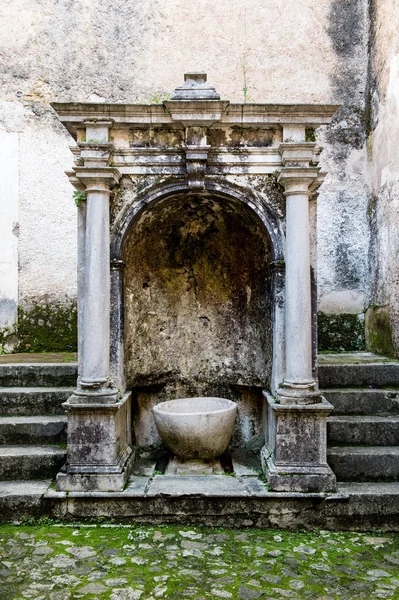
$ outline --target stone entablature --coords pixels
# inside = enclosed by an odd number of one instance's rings
[[[263,175],[272,174],[283,166],[298,164],[318,165],[321,150],[315,142],[306,142],[306,130],[328,124],[338,106],[332,105],[231,105],[227,102],[196,100],[195,107],[197,112],[193,113],[192,103],[181,101],[167,101],[162,105],[67,104],[53,103],[54,108],[78,145],[71,148],[78,166],[93,164],[114,165],[122,175],[186,176],[187,153],[195,149],[207,155],[206,175],[210,176],[231,175]]]
[[[274,269],[272,297],[273,340],[271,390],[273,396],[267,396],[268,424],[263,464],[272,488],[277,490],[320,491],[334,489],[335,479],[326,462],[325,428],[327,416],[332,407],[319,394],[313,348],[315,340],[312,313],[311,263],[309,201],[325,177],[319,166],[320,146],[306,139],[309,130],[329,123],[337,105],[236,105],[216,98],[217,94],[206,82],[206,75],[190,73],[174,96],[186,99],[166,101],[161,105],[95,104],[52,104],[62,122],[78,143],[72,149],[76,165],[68,175],[75,188],[85,192],[87,200],[79,206],[78,256],[79,336],[79,374],[77,390],[66,405],[70,416],[69,441],[71,448],[66,474],[61,476],[59,485],[64,489],[105,488],[110,467],[99,450],[98,431],[110,439],[123,439],[125,461],[116,457],[112,467],[120,474],[119,487],[124,487],[131,457],[128,427],[118,415],[104,424],[104,404],[117,404],[125,389],[123,334],[123,245],[131,225],[140,213],[157,202],[192,192],[209,194],[245,203],[260,218],[270,238]],[[287,210],[278,211],[265,193],[253,188],[253,177],[262,181],[270,177],[284,189]],[[112,222],[110,218],[110,194],[127,180],[133,184],[133,194],[128,201],[111,207]],[[89,429],[97,432],[97,439],[90,441]],[[75,449],[82,445],[82,464]],[[293,428],[296,432],[287,443],[287,435]],[[87,483],[90,471],[93,477],[92,484]],[[118,487],[114,473],[111,485]],[[126,401],[120,405],[126,413]]]

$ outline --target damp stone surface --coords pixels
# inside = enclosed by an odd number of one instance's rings
[[[196,600],[227,598],[244,600],[276,598],[331,600],[340,599],[399,598],[399,534],[390,534],[317,531],[301,532],[249,529],[234,530],[201,527],[116,525],[111,523],[92,523],[63,525],[48,521],[44,524],[0,525],[0,587],[2,600],[71,600],[79,598],[113,600],[144,600],[192,598]]]

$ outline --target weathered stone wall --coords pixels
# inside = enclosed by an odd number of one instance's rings
[[[127,389],[133,389],[137,410],[135,429],[137,442],[142,445],[155,444],[158,440],[150,409],[151,405],[163,399],[209,395],[236,398],[239,410],[235,439],[240,446],[262,432],[262,388],[270,386],[272,350],[272,300],[270,262],[271,258],[270,245],[266,231],[260,221],[245,205],[207,195],[189,194],[167,200],[143,212],[131,229],[124,251],[125,311],[125,368]]]
[[[399,169],[399,6],[396,0],[374,0],[372,4],[372,34],[370,76],[370,100],[371,104],[370,135],[368,141],[368,149],[372,181],[372,193],[369,206],[369,216],[372,239],[371,253],[373,270],[371,306],[366,315],[366,332],[370,348],[380,352],[399,355]]]
[[[0,243],[7,247],[7,256],[1,266],[0,326],[12,321],[18,303],[31,306],[38,302],[61,302],[76,295],[75,256],[75,209],[72,199],[72,189],[64,173],[73,161],[68,149],[71,140],[59,124],[48,104],[52,101],[81,101],[101,99],[112,102],[158,102],[181,82],[184,71],[194,68],[204,70],[223,97],[236,102],[340,102],[344,105],[330,130],[317,133],[325,148],[324,165],[330,174],[320,194],[318,216],[320,310],[324,313],[360,314],[369,303],[369,194],[365,145],[367,120],[368,22],[368,0],[304,0],[297,4],[289,0],[202,0],[194,5],[182,0],[105,0],[100,3],[89,0],[43,0],[33,3],[28,0],[4,0],[0,9],[0,68],[2,75],[0,124],[2,155],[0,180],[7,200],[6,214],[1,226]]]
[[[318,204],[318,273],[320,325],[327,324],[327,335],[320,336],[319,345],[323,350],[359,349],[362,345],[357,334],[355,344],[351,332],[364,328],[364,310],[369,302],[369,226],[367,212],[369,196],[367,153],[365,148],[367,116],[367,74],[369,27],[368,2],[357,0],[350,2],[335,0],[331,2],[327,29],[336,60],[335,66],[330,73],[331,89],[331,99],[342,104],[332,125],[320,138],[325,147],[324,158],[326,169],[329,174],[320,194]],[[339,322],[339,329],[334,325]]]

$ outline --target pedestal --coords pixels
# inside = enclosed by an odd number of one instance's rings
[[[134,458],[134,454],[131,447],[131,393],[127,393],[120,401],[110,404],[96,404],[89,398],[87,403],[82,403],[82,396],[79,397],[79,403],[74,403],[74,395],[64,404],[68,414],[68,443],[67,462],[64,468],[57,476],[57,490],[62,491],[122,491],[127,481]]]
[[[279,404],[270,394],[265,394],[268,416],[268,428],[266,436],[266,443],[261,452],[262,466],[270,487],[273,491],[290,492],[323,492],[334,491],[336,487],[336,478],[326,460],[326,421],[327,417],[333,409],[332,405],[321,396],[319,402],[311,404]]]

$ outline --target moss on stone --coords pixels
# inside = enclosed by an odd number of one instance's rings
[[[384,306],[370,306],[367,310],[366,315],[365,326],[366,332],[367,348],[373,352],[389,356],[397,356],[398,354],[393,343],[392,332],[388,308]]]
[[[75,300],[68,300],[63,303],[39,303],[30,308],[18,307],[18,313],[17,320],[14,326],[0,329],[0,352],[13,352],[17,353],[24,352],[34,353],[41,352],[48,352],[77,351],[77,304]]]
[[[318,315],[318,351],[333,351],[337,352],[344,351],[359,351],[365,349],[365,341],[364,320],[363,315],[349,314],[328,314],[320,312]]]
[[[224,598],[244,600],[273,598],[332,599],[398,598],[396,581],[399,550],[399,535],[392,533],[331,532],[326,530],[298,531],[250,528],[253,524],[253,515],[247,515],[247,529],[213,528],[187,522],[187,515],[176,516],[176,524],[118,524],[100,516],[87,523],[55,524],[51,519],[41,518],[37,523],[31,518],[27,524],[17,526],[8,524],[0,525],[0,544],[7,559],[2,572],[2,598],[30,598],[34,589],[37,598],[100,598],[105,600],[162,598],[166,600]],[[289,521],[282,511],[278,521],[289,527]],[[225,515],[226,524],[232,521]]]

